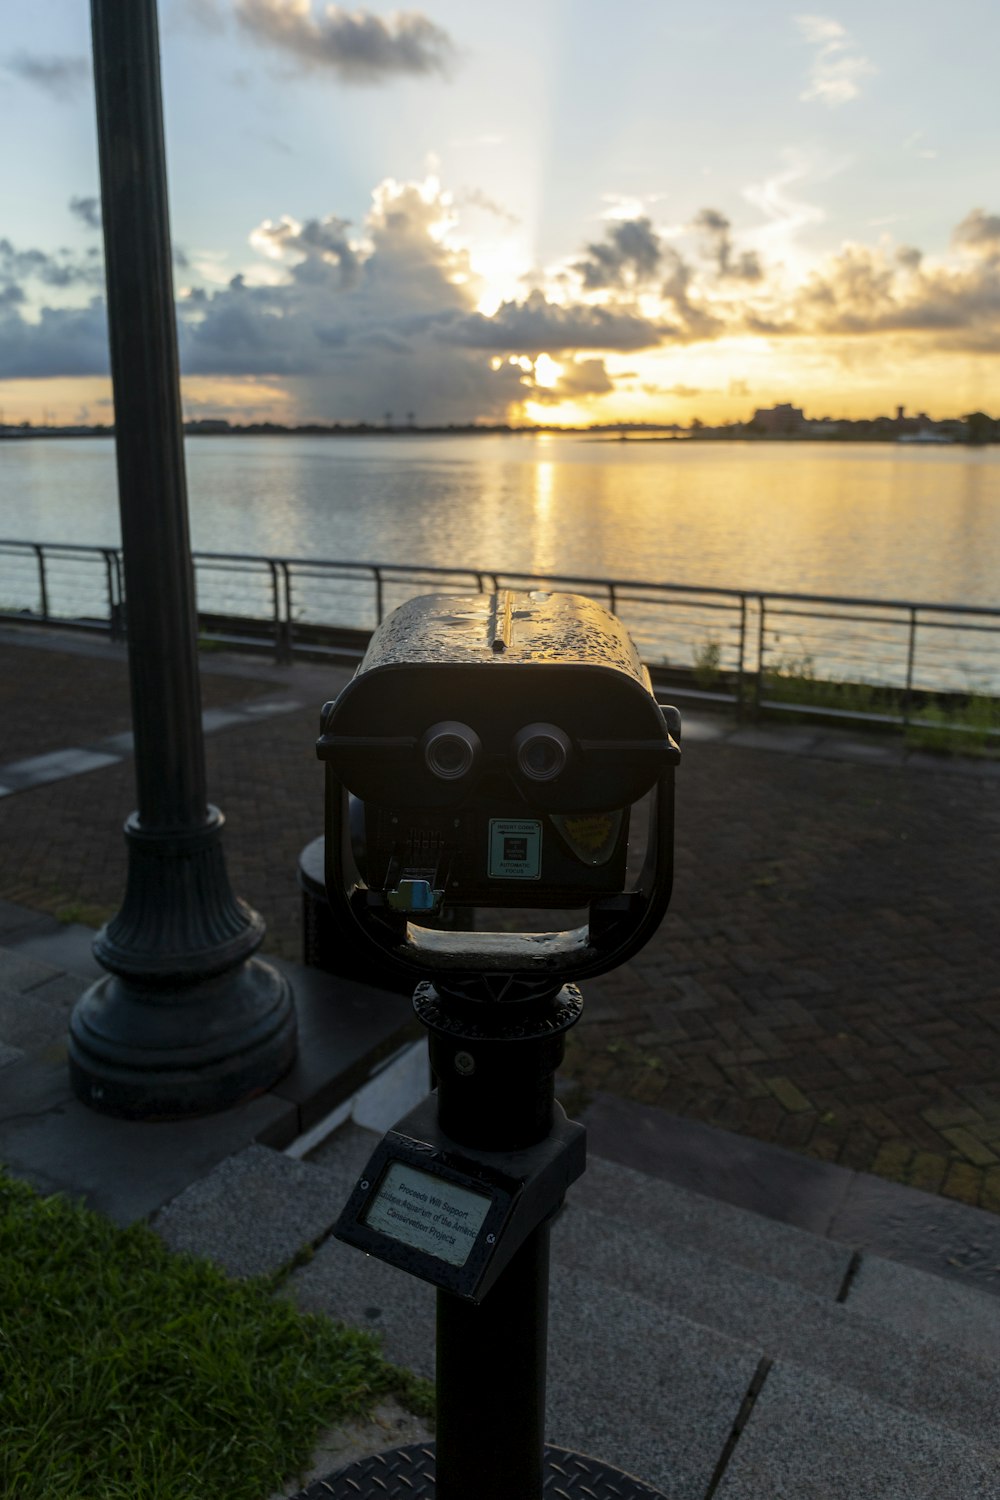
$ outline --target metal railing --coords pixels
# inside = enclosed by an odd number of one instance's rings
[[[960,699],[975,695],[1000,696],[1000,608],[660,583],[573,574],[537,574],[504,570],[203,552],[194,554],[200,629],[207,640],[270,647],[283,662],[298,654],[343,655],[346,641],[357,646],[391,609],[413,595],[429,591],[488,592],[505,587],[579,591],[597,598],[622,618],[654,673],[668,676],[684,694],[743,707],[905,724],[916,720],[929,695]],[[124,572],[120,547],[0,540],[0,618],[97,630],[121,639],[125,630]]]

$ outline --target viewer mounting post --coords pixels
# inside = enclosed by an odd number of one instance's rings
[[[222,1109],[268,1088],[290,1066],[296,1047],[295,1012],[286,980],[252,956],[264,938],[264,922],[230,888],[221,843],[223,816],[207,802],[199,685],[194,577],[190,551],[160,83],[156,0],[91,0],[111,359],[138,809],[127,820],[128,875],[123,907],[95,938],[94,953],[109,973],[82,996],[70,1017],[69,1068],[77,1094],[96,1109],[133,1118],[167,1118]]]

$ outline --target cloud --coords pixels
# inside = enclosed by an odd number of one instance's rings
[[[175,0],[173,15],[192,22],[209,32],[220,34],[225,30],[226,19],[221,0]]]
[[[370,212],[356,228],[335,214],[299,221],[289,216],[262,222],[249,237],[258,259],[239,274],[197,280],[207,252],[193,256],[194,285],[178,299],[181,366],[185,376],[218,380],[264,380],[287,393],[289,414],[329,421],[380,421],[385,410],[416,413],[421,423],[504,419],[526,402],[600,401],[635,378],[607,368],[606,356],[753,335],[772,340],[807,340],[841,353],[875,339],[904,341],[912,359],[923,350],[994,353],[1000,349],[1000,214],[974,208],[955,228],[951,253],[937,257],[884,236],[878,244],[849,244],[797,275],[782,261],[759,260],[748,277],[733,246],[729,219],[717,209],[702,209],[687,229],[701,238],[702,255],[688,258],[645,220],[616,221],[598,244],[518,297],[503,301],[490,316],[480,311],[483,290],[467,250],[457,241],[457,206],[434,179],[421,183],[384,182],[374,193]],[[103,299],[87,296],[101,281],[100,255],[22,249],[0,238],[0,378],[105,374],[108,367]],[[693,395],[698,387],[675,385],[662,392],[679,400]],[[41,306],[47,288],[58,288],[57,306]],[[561,366],[554,379],[542,356]]]
[[[314,14],[309,0],[237,0],[236,17],[241,25],[255,41],[284,51],[303,71],[330,70],[345,84],[377,84],[394,75],[446,74],[456,52],[449,36],[443,29],[418,12],[398,12],[385,19],[363,10],[351,12],[336,5],[327,5],[319,16]]]
[[[17,249],[8,238],[0,238],[0,285],[11,282],[36,281],[48,287],[64,288],[80,285],[102,285],[104,280],[103,269],[96,253],[77,260],[67,249],[51,254],[36,248]]]
[[[648,382],[642,385],[641,389],[645,394],[659,396],[669,396],[683,400],[695,398],[707,394],[703,388],[691,386],[681,383],[676,383],[670,386],[664,386]]]
[[[491,318],[476,311],[482,291],[466,250],[450,242],[457,210],[432,179],[424,184],[384,182],[373,196],[372,209],[357,233],[337,215],[300,222],[289,216],[261,223],[250,239],[271,268],[270,278],[239,274],[220,287],[196,286],[179,298],[179,347],[184,375],[275,378],[295,393],[300,409],[328,420],[378,419],[386,409],[416,411],[421,421],[467,421],[474,417],[499,419],[535,393],[532,361],[547,353],[562,363],[561,390],[566,397],[588,399],[608,393],[613,383],[601,358],[606,352],[653,348],[674,330],[628,305],[592,303],[579,297],[557,302],[540,290],[502,304]],[[13,307],[0,328],[0,375],[101,372],[106,368],[102,308],[97,302],[82,310],[46,308],[42,323],[31,324]],[[24,259],[9,246],[10,270],[25,269]],[[32,256],[29,269],[44,269]]]
[[[100,230],[102,226],[100,200],[94,196],[81,197],[75,196],[70,199],[69,209],[86,227],[95,230]]]
[[[692,228],[701,233],[709,255],[715,260],[719,277],[751,282],[760,280],[763,274],[759,258],[754,251],[745,251],[734,257],[733,251],[730,220],[718,210],[706,208],[699,212],[692,224]]]
[[[699,304],[691,300],[690,290],[695,277],[694,270],[674,247],[668,247],[664,252],[663,261],[667,274],[660,289],[661,296],[669,304],[679,322],[678,337],[691,341],[716,337],[722,332],[722,324],[718,317]]]
[[[585,259],[576,263],[574,269],[578,272],[587,291],[643,285],[655,277],[662,261],[663,251],[661,242],[648,217],[644,216],[629,220],[617,220],[609,224],[603,241],[588,245]]]
[[[980,208],[976,208],[967,215],[956,228],[953,235],[953,243],[976,254],[992,258],[1000,255],[1000,215],[986,213]]]
[[[565,363],[554,385],[547,386],[536,383],[531,388],[531,400],[539,404],[554,405],[567,401],[585,401],[591,398],[607,394],[614,390],[614,384],[608,373],[603,359],[593,358]]]
[[[668,328],[631,310],[584,303],[564,304],[553,302],[539,289],[533,289],[524,300],[502,302],[492,316],[475,313],[451,324],[446,334],[448,341],[479,349],[536,356],[544,352],[555,355],[581,350],[626,351],[655,347],[671,332]]]
[[[457,196],[457,204],[461,207],[467,207],[477,208],[511,226],[517,226],[520,222],[519,217],[478,188],[464,188]]]
[[[280,258],[290,254],[300,256],[298,275],[301,282],[312,279],[310,271],[303,268],[308,261],[316,262],[323,266],[336,265],[340,272],[340,283],[344,288],[354,285],[357,279],[359,264],[357,251],[348,238],[349,221],[333,216],[320,220],[313,219],[301,224],[287,215],[277,222],[265,221],[251,234],[250,243],[271,257]]]
[[[0,302],[0,379],[67,377],[108,374],[109,365],[107,327],[103,299],[94,297],[84,308],[42,308],[37,322],[30,322]]]
[[[60,102],[74,101],[88,86],[91,78],[91,62],[86,56],[44,55],[20,52],[6,59],[4,66],[7,70],[23,80],[41,89]]]
[[[860,93],[860,80],[877,72],[875,65],[859,51],[846,29],[834,19],[813,15],[800,15],[793,18],[804,40],[816,48],[807,86],[799,96],[803,102],[821,101],[832,109],[857,98]]]
[[[1000,340],[1000,218],[975,210],[955,229],[954,241],[977,252],[963,264],[930,261],[916,249],[847,245],[808,278],[791,300],[781,332],[808,332],[828,336],[921,335],[938,350],[996,353]]]

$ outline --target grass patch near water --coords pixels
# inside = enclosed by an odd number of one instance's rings
[[[145,1224],[122,1230],[83,1207],[57,1197],[45,1199],[0,1171],[0,1493],[5,1500],[96,1500],[262,1500],[274,1490],[292,1490],[322,1427],[368,1412],[379,1397],[393,1393],[424,1416],[430,1408],[429,1386],[383,1361],[375,1337],[301,1312],[273,1291],[272,1279],[233,1280],[208,1262],[172,1254]]]

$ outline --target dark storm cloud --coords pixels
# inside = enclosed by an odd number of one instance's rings
[[[418,12],[397,12],[386,19],[362,10],[351,11],[329,4],[317,16],[306,0],[237,0],[236,15],[241,25],[257,41],[285,52],[304,70],[329,69],[347,84],[376,84],[396,75],[446,74],[454,56],[454,44],[443,29]]]
[[[564,305],[550,302],[540,290],[534,290],[523,302],[505,301],[491,317],[475,313],[452,325],[447,335],[448,341],[474,348],[535,356],[543,352],[560,353],[577,350],[626,351],[653,347],[662,342],[670,330],[635,312],[583,303]]]
[[[660,239],[647,216],[636,219],[617,221],[608,226],[604,240],[587,245],[585,258],[573,267],[578,271],[586,291],[619,288],[647,283],[656,277],[662,258],[662,247]]]
[[[730,220],[718,210],[705,208],[695,217],[691,227],[700,234],[707,254],[714,261],[720,278],[754,282],[762,279],[763,270],[757,255],[751,251],[745,251],[735,256],[733,249]]]
[[[0,379],[68,377],[106,375],[109,368],[106,321],[103,300],[95,297],[85,308],[42,308],[38,322],[29,322],[21,317],[0,298]]]
[[[75,196],[70,199],[69,208],[71,213],[76,217],[88,228],[94,230],[100,230],[102,226],[100,200],[94,196]]]
[[[84,56],[41,55],[21,52],[6,58],[4,65],[7,70],[23,80],[39,88],[61,102],[74,100],[84,91],[91,77],[91,65],[89,59]]]
[[[88,255],[83,260],[75,259],[67,249],[51,254],[35,248],[17,249],[8,238],[0,238],[0,284],[12,281],[21,282],[35,280],[52,287],[68,287],[76,285],[103,285],[103,270],[94,257]]]

